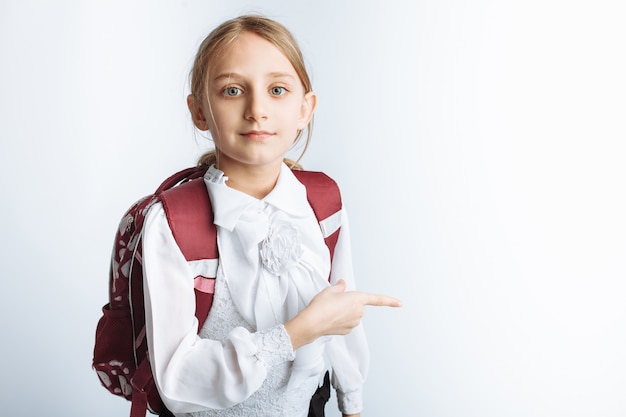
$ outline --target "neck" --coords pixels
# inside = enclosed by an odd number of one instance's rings
[[[231,188],[238,190],[258,199],[262,199],[272,191],[276,184],[281,168],[282,161],[278,164],[258,166],[243,165],[239,164],[224,163],[221,159],[219,169],[223,171],[228,178],[227,185]]]

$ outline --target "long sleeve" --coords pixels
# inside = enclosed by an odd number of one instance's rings
[[[333,370],[332,382],[337,392],[338,407],[343,414],[353,414],[361,412],[363,404],[362,395],[362,388],[367,374],[369,363],[369,350],[363,326],[361,323],[346,336],[333,336],[331,341],[337,348],[328,350],[329,359]],[[349,221],[344,207],[342,215],[342,225],[332,264],[331,276],[332,285],[342,278],[346,283],[346,291],[355,290],[355,282],[351,251]]]
[[[195,303],[193,284],[193,275],[188,264],[174,240],[162,207],[156,204],[147,215],[143,236],[144,290],[146,316],[146,332],[151,363],[155,380],[163,401],[170,410],[177,413],[226,408],[242,402],[259,389],[266,377],[268,369],[277,363],[292,360],[295,356],[288,335],[281,324],[260,332],[252,333],[241,327],[234,328],[224,341],[201,339],[197,334],[198,322],[194,315]]]

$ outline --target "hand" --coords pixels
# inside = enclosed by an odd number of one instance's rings
[[[327,335],[344,335],[349,333],[354,327],[358,326],[365,311],[365,306],[378,306],[401,307],[401,302],[397,299],[392,297],[356,291],[345,291],[345,282],[341,279],[336,285],[326,288],[313,298],[309,305],[290,321],[284,324],[291,339],[294,350],[315,340],[319,337]]]
[[[380,306],[399,307],[402,303],[395,298],[383,295],[379,295],[355,291],[345,291],[345,282],[341,280],[335,285],[327,288],[314,297],[309,305],[302,313],[309,315],[312,320],[317,323],[318,337],[326,335],[343,335],[347,334],[355,327],[359,324],[365,312],[365,306]]]

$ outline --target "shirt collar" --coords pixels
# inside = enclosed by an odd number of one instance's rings
[[[247,194],[229,187],[225,184],[228,179],[223,172],[213,166],[209,168],[204,176],[204,179],[211,201],[215,224],[228,230],[232,231],[243,213],[250,208],[265,203],[296,217],[304,217],[311,211],[307,200],[305,187],[283,162],[276,186],[264,199],[259,200]]]

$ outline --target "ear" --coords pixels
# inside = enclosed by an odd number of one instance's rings
[[[298,129],[303,130],[308,124],[311,120],[313,116],[317,103],[317,97],[315,93],[311,91],[305,94],[303,100],[299,118],[298,123]]]
[[[191,93],[187,98],[187,104],[193,121],[195,126],[200,130],[204,131],[209,130],[208,122],[204,114],[202,103]]]

